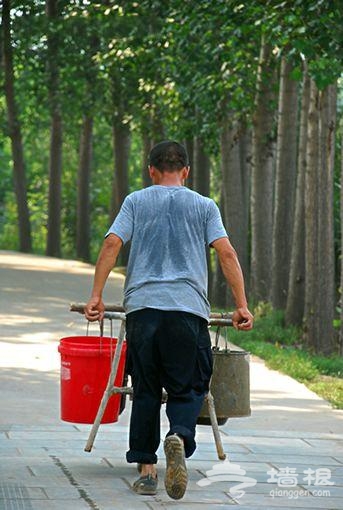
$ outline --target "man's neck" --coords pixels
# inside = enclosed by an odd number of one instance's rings
[[[183,183],[179,177],[180,176],[173,174],[175,173],[167,173],[166,171],[161,179],[157,179],[154,183],[155,185],[168,186],[181,186],[184,184]]]
[[[189,168],[185,166],[182,170],[172,171],[168,172],[168,171],[161,172],[156,168],[150,165],[149,170],[150,176],[154,185],[168,186],[170,187],[179,186],[183,186],[186,178],[187,178],[189,172]]]

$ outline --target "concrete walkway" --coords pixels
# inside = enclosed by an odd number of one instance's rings
[[[323,400],[289,377],[266,368],[263,362],[255,357],[251,358],[251,418],[230,419],[220,430],[229,461],[218,461],[210,427],[199,426],[197,434],[198,449],[188,462],[190,482],[185,497],[179,501],[173,501],[166,495],[163,484],[164,460],[162,444],[159,451],[159,491],[156,497],[138,496],[129,488],[137,476],[135,465],[126,464],[129,404],[116,424],[101,425],[92,453],[85,453],[83,449],[91,426],[61,422],[59,415],[59,375],[60,361],[57,347],[61,337],[86,333],[86,326],[83,317],[69,312],[69,302],[86,301],[90,291],[93,268],[87,264],[8,252],[0,252],[0,327],[0,405],[0,510],[67,510],[152,509],[169,508],[187,510],[211,508],[269,509],[343,509],[343,412],[334,410]],[[123,277],[113,273],[107,286],[105,298],[107,302],[122,302]],[[162,438],[168,428],[163,405],[162,412]],[[92,325],[92,332],[97,333],[97,327]]]

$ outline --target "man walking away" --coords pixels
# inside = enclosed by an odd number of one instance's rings
[[[195,436],[196,422],[205,396],[209,389],[209,383],[212,372],[212,355],[208,323],[210,307],[207,297],[207,272],[206,245],[216,250],[225,277],[232,291],[236,306],[233,316],[233,324],[236,329],[247,330],[252,328],[253,318],[247,307],[242,271],[235,251],[223,226],[219,210],[214,201],[186,188],[184,182],[189,172],[188,156],[184,147],[175,141],[164,141],[152,148],[149,159],[149,171],[153,186],[128,195],[106,236],[96,264],[92,294],[85,308],[86,318],[91,321],[102,320],[104,312],[102,294],[108,275],[115,264],[121,247],[130,240],[131,244],[124,291],[129,372],[132,378],[133,396],[127,462],[139,464],[140,476],[132,488],[139,494],[157,494],[157,452],[160,441],[160,410],[163,387],[167,392],[166,412],[169,420],[169,429],[164,442],[166,461],[165,486],[168,495],[174,499],[182,499],[187,487],[187,472],[185,459],[191,456],[196,449]]]

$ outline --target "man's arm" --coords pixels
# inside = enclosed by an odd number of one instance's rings
[[[84,309],[87,320],[92,321],[102,321],[105,308],[102,298],[102,293],[109,274],[115,265],[118,255],[123,243],[121,239],[116,234],[109,234],[104,241],[96,264],[92,291],[90,299]]]
[[[223,273],[231,289],[236,305],[236,309],[232,317],[234,329],[247,330],[253,329],[253,317],[248,308],[244,285],[244,280],[242,270],[235,250],[228,239],[223,237],[213,242],[212,245],[217,253]]]

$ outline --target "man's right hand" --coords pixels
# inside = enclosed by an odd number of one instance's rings
[[[85,306],[84,311],[86,319],[91,322],[98,321],[102,321],[104,316],[105,306],[103,302],[101,297],[92,297]]]

